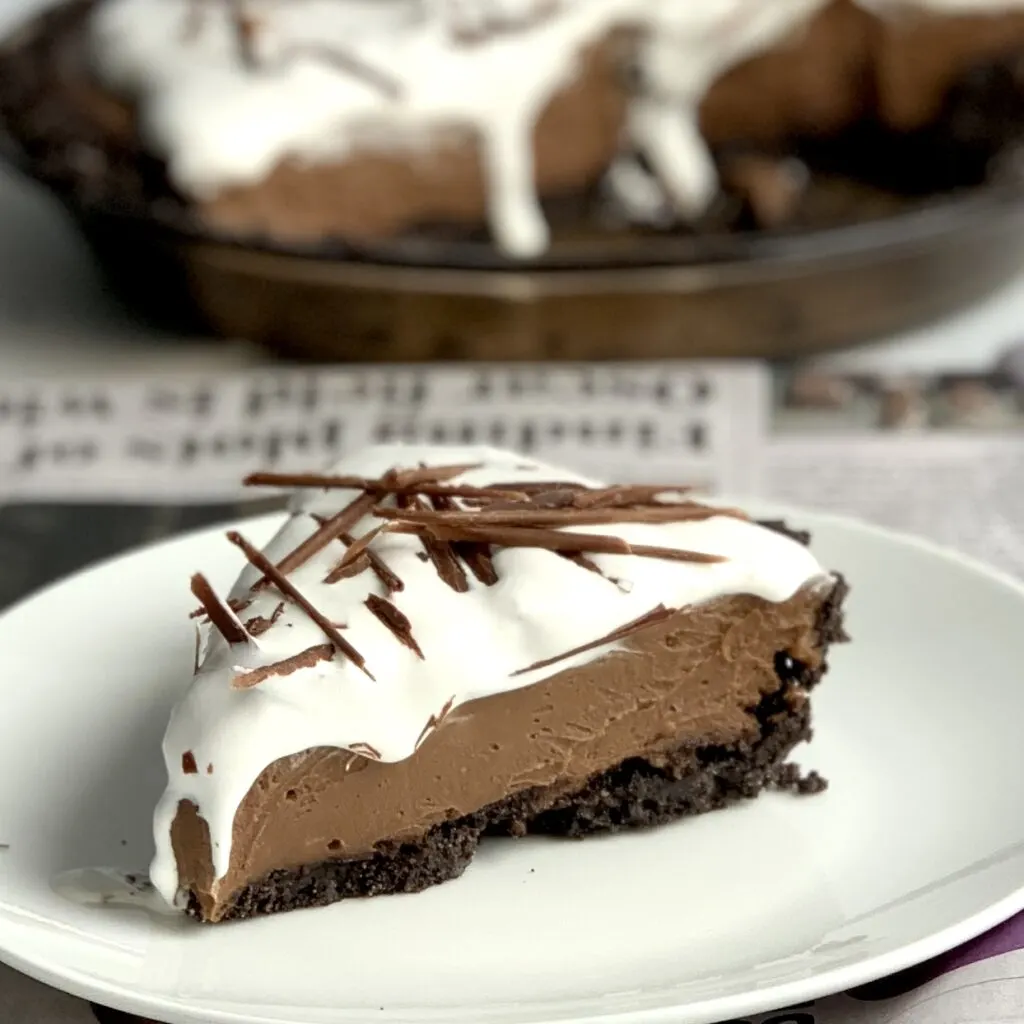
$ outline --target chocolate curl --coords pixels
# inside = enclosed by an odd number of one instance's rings
[[[634,634],[669,618],[673,613],[661,604],[642,616],[613,630],[609,633],[595,640],[577,647],[558,655],[535,663],[511,673],[511,677],[515,677],[556,664],[579,654],[585,653],[605,645],[623,640]]]
[[[596,534],[580,534],[564,531],[515,526],[487,526],[449,525],[444,522],[421,523],[396,520],[389,525],[394,532],[418,535],[431,538],[436,542],[453,542],[468,541],[506,547],[529,547],[558,552],[573,552],[627,555],[698,564],[718,564],[727,560],[722,556],[679,549],[647,545],[632,544],[616,536]]]
[[[352,528],[371,511],[376,501],[375,496],[363,493],[335,515],[321,522],[320,527],[296,548],[283,557],[276,567],[279,573],[286,575],[292,573],[325,548],[333,541],[338,539]],[[267,584],[268,579],[265,575],[252,586],[259,589]]]
[[[282,600],[275,608],[269,618],[262,616],[255,616],[249,619],[245,623],[245,627],[248,633],[254,637],[261,636],[275,624],[283,613],[285,609],[285,605]]]
[[[399,608],[389,601],[376,595],[370,595],[365,602],[366,606],[370,611],[395,637],[399,642],[410,649],[423,661],[424,656],[422,651],[414,637],[411,622]]]
[[[332,569],[323,580],[327,584],[333,584],[342,579],[358,575],[370,568],[390,594],[404,590],[404,581],[373,551],[369,547],[369,541],[380,531],[372,531],[368,541],[359,542],[349,533],[342,534],[340,538],[349,548],[345,555]],[[351,554],[352,547],[360,543],[355,554]]]
[[[440,726],[450,713],[455,703],[455,695],[452,695],[443,706],[439,713],[431,715],[418,737],[415,744],[414,749],[418,749],[430,733],[434,731]]]
[[[418,535],[428,557],[443,582],[457,592],[463,593],[469,591],[469,583],[465,572],[450,543],[428,532],[418,532]],[[399,504],[410,511],[425,510],[422,498],[415,497]]]
[[[657,499],[664,494],[684,494],[690,491],[690,487],[668,487],[664,485],[621,485],[593,491],[577,492],[574,498],[574,505],[578,508],[626,507],[636,505],[658,504]]]
[[[452,554],[463,562],[477,580],[487,586],[494,586],[498,581],[498,575],[494,566],[490,546],[486,544],[464,543],[454,543],[449,546]],[[453,497],[438,495],[429,499],[435,510],[446,514],[461,512]]]
[[[386,526],[382,525],[372,529],[352,542],[341,559],[325,578],[324,582],[331,585],[352,574],[349,570],[365,555],[370,544],[378,535],[386,530]]]
[[[289,675],[301,669],[311,667],[319,662],[332,660],[337,650],[333,644],[316,645],[288,658],[239,674],[232,679],[231,688],[240,690],[252,688],[270,678]]]
[[[746,514],[736,509],[718,509],[693,503],[679,505],[649,506],[642,508],[595,508],[557,507],[541,508],[507,505],[500,508],[486,507],[471,511],[440,512],[427,510],[407,510],[378,506],[373,511],[378,518],[419,523],[429,526],[435,523],[444,523],[451,527],[515,526],[534,527],[567,527],[589,525],[612,525],[621,523],[668,524],[706,520],[718,516],[747,519]]]
[[[366,666],[365,660],[355,647],[342,637],[336,626],[325,616],[257,549],[236,531],[231,531],[227,535],[229,541],[241,549],[250,563],[259,570],[277,587],[279,591],[302,608],[310,618],[348,659],[365,673],[371,679],[375,679]]]
[[[479,498],[485,500],[504,498],[511,500],[525,500],[528,491],[509,485],[501,488],[446,483],[451,479],[480,466],[464,465],[421,469],[392,471],[378,479],[355,476],[339,476],[308,473],[278,473],[260,472],[251,474],[242,481],[245,486],[265,486],[290,489],[351,489],[374,494],[378,496],[419,494],[429,496]]]
[[[480,464],[463,464],[435,467],[422,467],[404,470],[398,469],[389,470],[383,477],[377,479],[351,475],[337,475],[313,473],[290,473],[256,472],[248,475],[243,481],[243,486],[267,486],[285,488],[297,488],[348,489],[386,493],[414,490],[423,485],[443,483],[469,471],[480,468]]]
[[[203,574],[197,573],[191,577],[191,593],[199,600],[204,612],[229,645],[248,644],[253,641],[241,622],[226,602],[221,600]]]

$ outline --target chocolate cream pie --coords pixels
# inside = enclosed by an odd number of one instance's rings
[[[1019,134],[1022,92],[1013,61],[1024,47],[1022,0],[256,0],[70,0],[38,24],[30,38],[15,40],[0,59],[0,115],[38,177],[83,201],[220,236],[282,247],[371,246],[410,235],[436,238],[484,228],[501,252],[514,259],[537,257],[548,248],[555,208],[567,197],[589,227],[623,222],[646,231],[704,224],[777,226],[798,215],[810,151],[826,163],[923,191],[979,184],[994,153]],[[822,154],[809,142],[840,142]]]
[[[804,537],[779,524],[756,523],[739,510],[704,505],[665,485],[609,487],[502,450],[397,446],[373,447],[344,460],[327,475],[256,475],[249,483],[299,488],[288,520],[263,551],[239,531],[227,535],[247,564],[230,594],[220,598],[201,574],[191,580],[205,639],[191,684],[173,713],[163,744],[169,783],[155,814],[156,854],[150,877],[163,896],[203,921],[215,922],[326,904],[348,897],[417,891],[462,874],[484,837],[541,834],[573,837],[657,825],[721,807],[773,787],[814,792],[825,784],[786,763],[793,746],[810,737],[809,693],[825,673],[828,646],[843,639],[841,612],[846,584],[817,563]]]

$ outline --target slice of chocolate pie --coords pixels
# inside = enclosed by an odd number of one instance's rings
[[[708,507],[666,486],[605,486],[510,453],[488,449],[385,446],[355,454],[325,476],[254,476],[251,483],[300,488],[291,516],[264,552],[239,532],[227,535],[249,563],[229,597],[219,598],[201,574],[192,578],[208,637],[191,686],[172,716],[163,746],[170,781],[155,816],[154,883],[167,899],[212,922],[330,903],[347,897],[416,891],[461,874],[484,836],[534,833],[573,836],[660,824],[756,795],[766,787],[821,788],[784,763],[794,745],[810,736],[808,693],[824,674],[827,646],[840,639],[844,582],[821,568],[801,537],[778,525],[754,523],[738,510]]]

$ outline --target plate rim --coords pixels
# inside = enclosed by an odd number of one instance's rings
[[[754,1015],[837,994],[906,970],[981,936],[1024,909],[1024,879],[1016,889],[960,921],[882,953],[867,956],[856,962],[819,971],[810,977],[757,987],[741,995],[707,996],[694,1001],[668,1003],[643,1009],[576,1013],[571,1000],[560,1003],[502,1003],[492,1007],[500,1011],[521,1007],[523,1011],[493,1017],[495,1024],[680,1024],[709,1024],[730,1017]],[[42,955],[22,955],[16,948],[26,924],[0,915],[0,962],[39,982],[78,998],[123,1012],[183,1024],[293,1024],[284,1004],[280,1013],[268,1016],[227,1007],[138,992],[125,984],[94,978],[75,969],[50,968]],[[751,498],[740,503],[753,514],[799,521],[813,532],[818,525],[909,547],[926,556],[980,576],[1024,600],[1024,581],[997,567],[928,538],[880,526],[855,517]],[[286,510],[232,519],[158,539],[87,565],[32,592],[0,612],[0,632],[28,606],[46,600],[50,592],[160,548],[188,544],[233,528],[259,530],[285,520]],[[430,1007],[375,1011],[375,1018],[387,1024],[425,1024],[443,1019]],[[308,1021],[327,1020],[355,1024],[365,1019],[366,1009],[331,1007],[326,1016],[323,1008],[307,1008]],[[450,1007],[444,1011],[450,1021],[468,1021],[481,1007]],[[733,504],[732,497],[716,495],[710,501]],[[661,990],[671,999],[671,986]]]

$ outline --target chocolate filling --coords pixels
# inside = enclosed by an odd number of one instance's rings
[[[273,870],[245,884],[212,907],[202,905],[196,893],[190,893],[189,913],[201,920],[236,920],[269,913],[326,905],[345,898],[417,891],[461,875],[484,837],[536,834],[579,838],[594,834],[654,826],[726,806],[774,787],[807,794],[821,791],[826,783],[814,773],[805,776],[785,761],[795,745],[811,737],[809,692],[828,670],[825,656],[830,644],[847,640],[842,624],[842,605],[849,588],[839,576],[833,588],[817,608],[808,642],[816,654],[814,666],[781,649],[773,657],[777,686],[744,712],[748,727],[732,742],[708,742],[707,737],[692,737],[665,751],[627,758],[568,790],[558,784],[526,788],[471,813],[438,823],[413,840],[377,842],[371,857],[326,859],[292,868]],[[775,524],[780,532],[791,533],[783,524]],[[339,850],[342,844],[336,841],[327,849]]]

